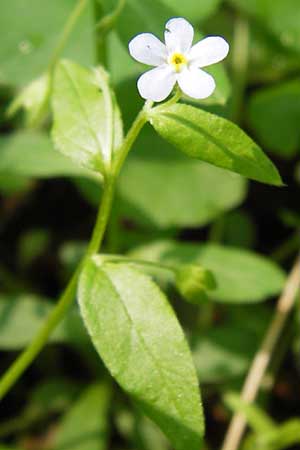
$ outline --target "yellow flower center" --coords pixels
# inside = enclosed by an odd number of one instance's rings
[[[186,58],[183,54],[179,53],[175,53],[173,54],[172,54],[169,60],[169,63],[172,64],[176,72],[180,72],[182,69],[187,63],[187,59]]]

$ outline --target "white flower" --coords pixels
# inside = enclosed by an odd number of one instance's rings
[[[143,74],[138,80],[137,86],[140,94],[143,98],[158,102],[162,101],[168,97],[177,81],[183,93],[190,97],[198,99],[203,99],[209,97],[213,92],[215,88],[215,82],[213,77],[200,68],[219,62],[227,56],[229,49],[229,45],[222,37],[214,36],[208,37],[200,41],[192,46],[194,34],[194,30],[191,24],[182,18],[173,18],[166,23],[165,38],[165,45],[155,36],[149,33],[143,33],[138,35],[129,42],[129,51],[132,57],[138,61],[145,64],[157,67]]]

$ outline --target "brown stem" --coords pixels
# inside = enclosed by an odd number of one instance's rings
[[[278,301],[274,315],[260,348],[255,356],[245,381],[241,396],[242,400],[249,403],[253,402],[255,399],[277,343],[289,314],[293,307],[300,287],[300,257],[298,257],[291,271],[281,296]],[[246,427],[246,419],[242,413],[235,413],[229,426],[223,445],[222,450],[237,450]]]

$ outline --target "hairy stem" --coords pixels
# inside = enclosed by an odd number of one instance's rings
[[[256,355],[253,361],[245,381],[241,395],[241,399],[249,404],[254,401],[258,392],[267,368],[270,362],[276,347],[279,338],[281,334],[287,319],[294,305],[300,286],[300,256],[296,261],[291,271],[282,294],[278,301],[274,315],[261,346]],[[225,438],[222,450],[237,450],[246,427],[246,420],[243,414],[237,412],[232,419]]]
[[[117,177],[130,150],[134,142],[139,134],[141,130],[148,120],[147,112],[151,109],[152,103],[147,101],[144,107],[137,116],[125,138],[123,143],[120,148],[116,153],[117,157],[113,166],[114,175]]]

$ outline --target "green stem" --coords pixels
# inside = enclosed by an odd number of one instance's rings
[[[133,144],[141,130],[148,120],[148,113],[152,106],[153,102],[149,102],[147,101],[143,109],[139,113],[136,118],[127,134],[120,148],[116,153],[117,157],[113,165],[113,173],[116,178],[119,174],[125,160]]]
[[[52,332],[61,320],[74,300],[76,292],[78,278],[84,263],[87,258],[98,251],[102,241],[109,216],[113,199],[114,189],[114,180],[108,179],[105,184],[102,199],[92,237],[85,256],[78,266],[64,292],[49,317],[28,347],[23,351],[2,377],[0,383],[0,401],[32,362],[44,346]]]
[[[54,50],[49,64],[48,70],[52,73],[58,60],[75,25],[77,21],[83,12],[87,4],[88,4],[89,0],[79,0],[68,18],[61,35],[57,45]]]
[[[105,65],[107,57],[107,52],[105,38],[108,33],[114,28],[115,24],[123,9],[127,0],[119,0],[114,10],[107,14],[103,15],[104,11],[100,1],[98,0],[94,0],[94,4],[95,28],[95,35],[96,49],[97,61]]]
[[[98,252],[101,245],[108,221],[111,210],[115,188],[115,181],[121,169],[122,165],[141,129],[147,121],[147,112],[153,103],[146,102],[145,106],[138,115],[120,147],[112,175],[108,176],[104,179],[104,185],[100,208],[98,213],[96,222],[86,254],[78,266],[65,290],[54,309],[41,329],[33,340],[14,362],[0,380],[0,401],[32,362],[45,345],[52,332],[61,320],[74,300],[76,292],[78,279],[82,268],[87,258]]]
[[[53,85],[54,73],[57,62],[60,57],[62,52],[71,33],[77,21],[83,12],[89,0],[79,0],[72,11],[66,22],[61,35],[55,48],[50,59],[46,72],[47,80],[47,90],[44,97],[43,102],[40,108],[39,112],[30,126],[34,129],[41,127],[48,112],[50,99],[51,94]]]
[[[96,29],[99,34],[100,31],[103,37],[106,34],[111,30],[112,30],[124,7],[125,6],[126,0],[119,0],[114,10],[103,17],[96,24]]]

